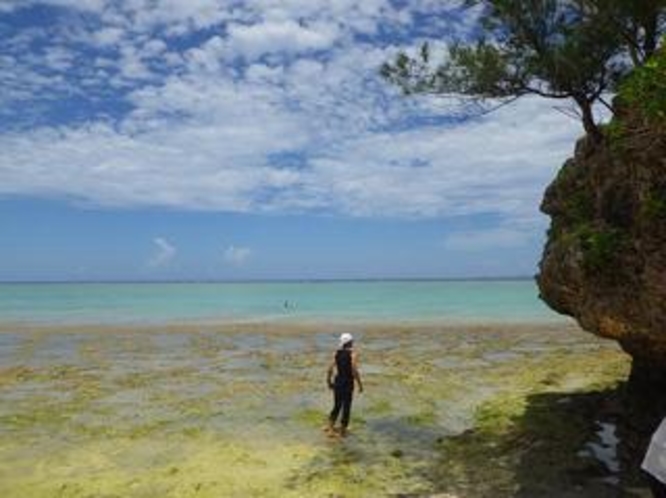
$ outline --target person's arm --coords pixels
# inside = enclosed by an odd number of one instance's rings
[[[359,389],[359,393],[362,393],[364,389],[360,374],[358,368],[359,363],[357,351],[352,353],[352,370],[354,378],[358,385]]]
[[[329,366],[327,373],[327,385],[329,389],[333,389],[334,385],[332,380],[334,371],[336,366],[335,357],[336,356],[334,356]]]

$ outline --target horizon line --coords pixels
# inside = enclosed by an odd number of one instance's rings
[[[0,280],[0,285],[27,284],[230,284],[261,283],[299,283],[372,282],[454,282],[477,281],[511,281],[534,280],[535,275],[507,275],[505,276],[481,276],[459,277],[385,277],[331,278],[277,278],[219,279],[121,279],[114,280],[110,279],[59,279],[47,280],[33,279]]]

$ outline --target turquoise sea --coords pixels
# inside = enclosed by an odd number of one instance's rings
[[[449,323],[528,322],[551,322],[565,319],[545,306],[538,298],[538,290],[533,280],[429,281],[342,281],[210,283],[12,283],[0,284],[0,322],[5,323],[69,325],[74,324],[156,324],[176,322],[282,322],[299,321],[360,322],[386,324],[401,322]]]

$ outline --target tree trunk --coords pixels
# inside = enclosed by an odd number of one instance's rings
[[[584,96],[579,97],[574,97],[574,99],[581,111],[581,118],[584,129],[594,142],[600,142],[602,138],[602,135],[594,118],[592,107],[592,103]]]

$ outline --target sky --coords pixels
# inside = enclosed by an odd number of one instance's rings
[[[549,220],[538,211],[543,192],[582,133],[579,123],[555,109],[553,102],[526,97],[485,116],[469,117],[457,101],[434,96],[406,97],[379,77],[379,67],[401,50],[414,51],[424,40],[432,40],[435,54],[445,58],[444,43],[468,39],[478,33],[475,12],[463,9],[457,0],[0,0],[0,281],[101,280],[189,280],[528,277],[536,272]]]

